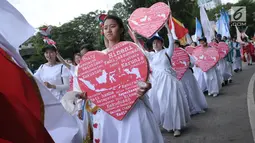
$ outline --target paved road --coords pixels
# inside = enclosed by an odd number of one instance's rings
[[[177,138],[173,137],[173,133],[162,132],[166,143],[253,143],[253,139],[249,119],[247,105],[247,91],[249,82],[251,77],[255,71],[255,65],[251,66],[245,66],[243,72],[235,74],[233,78],[233,83],[222,88],[220,96],[215,98],[211,97],[206,97],[209,107],[208,111],[204,114],[197,115],[192,117],[192,120],[187,128],[182,132],[182,136]]]

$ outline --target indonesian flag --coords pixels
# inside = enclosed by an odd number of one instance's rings
[[[172,32],[174,32],[177,38],[180,39],[184,38],[189,31],[187,31],[189,30],[185,28],[182,23],[173,17],[171,18],[169,18],[169,27]]]
[[[44,108],[42,99],[40,94],[37,88],[36,82],[34,81],[32,76],[27,73],[21,68],[14,63],[7,53],[0,48],[0,70],[0,80],[1,78],[0,87],[0,112],[1,116],[0,121],[0,138],[7,141],[12,142],[24,142],[28,143],[32,142],[43,143],[52,143],[54,142],[42,123],[44,119]]]

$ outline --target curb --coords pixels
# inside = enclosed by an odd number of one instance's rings
[[[255,141],[255,105],[254,100],[255,102],[254,97],[254,87],[255,77],[255,73],[254,73],[251,78],[249,84],[247,94],[247,101],[248,111],[250,123],[253,137],[254,143]]]

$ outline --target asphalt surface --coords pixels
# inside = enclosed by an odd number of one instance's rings
[[[247,91],[249,82],[251,77],[255,71],[255,65],[251,66],[246,66],[246,63],[241,73],[234,74],[232,83],[222,88],[219,97],[212,97],[206,96],[209,108],[206,113],[193,116],[191,121],[187,127],[182,131],[182,135],[179,137],[173,137],[173,133],[169,133],[165,131],[162,131],[165,141],[165,143],[253,143],[253,139],[252,132],[249,119],[247,105]]]

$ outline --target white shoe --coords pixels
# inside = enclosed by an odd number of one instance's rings
[[[206,111],[202,110],[198,112],[200,113],[198,114],[201,114],[206,113],[204,112]]]
[[[179,137],[181,134],[180,130],[175,130],[174,133],[174,137]]]
[[[213,94],[213,97],[217,97],[219,95],[217,94]]]
[[[211,96],[210,92],[209,94],[208,92],[208,96]]]

